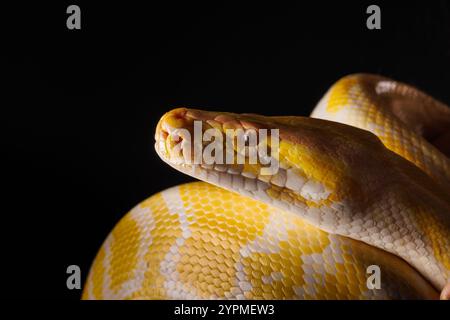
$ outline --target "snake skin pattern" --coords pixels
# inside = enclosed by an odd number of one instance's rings
[[[311,116],[332,121],[300,117],[270,117],[202,111],[182,108],[173,110],[162,117],[156,130],[156,150],[162,159],[176,169],[204,181],[179,185],[156,194],[136,206],[117,224],[100,249],[91,268],[83,292],[82,299],[436,299],[450,280],[450,160],[441,152],[443,131],[450,122],[450,111],[447,107],[414,88],[379,76],[360,74],[345,77],[332,86],[314,110]],[[280,131],[279,158],[280,170],[270,177],[258,175],[259,165],[191,165],[175,163],[171,153],[171,136],[177,128],[187,128],[192,132],[192,121],[202,121],[205,127],[256,129],[277,127]],[[381,270],[381,288],[369,288],[367,268],[374,265]]]

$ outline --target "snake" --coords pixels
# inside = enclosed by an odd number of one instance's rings
[[[155,151],[163,161],[178,171],[200,180],[175,186],[154,195],[137,205],[120,220],[101,246],[90,269],[83,290],[81,299],[340,299],[450,299],[450,110],[448,106],[413,86],[378,75],[361,73],[345,76],[332,85],[315,107],[310,117],[294,116],[269,116],[207,111],[183,107],[173,109],[162,116],[155,130]],[[219,147],[226,143],[215,136],[208,141],[194,142],[196,122],[202,135],[211,129],[226,136],[227,130],[244,132],[244,148],[239,151],[232,137],[230,160],[240,155],[243,162],[195,162],[190,151],[201,150],[217,139]],[[248,132],[258,133],[257,144],[250,147],[251,136]],[[277,164],[277,170],[265,170],[270,160]],[[249,158],[256,153],[262,157],[256,163]],[[179,148],[184,143],[190,148]]]

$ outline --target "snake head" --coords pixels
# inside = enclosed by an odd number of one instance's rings
[[[158,154],[164,161],[176,169],[194,177],[281,208],[305,215],[314,220],[336,219],[336,216],[326,217],[322,209],[328,212],[341,210],[345,199],[345,206],[357,206],[364,202],[366,195],[360,190],[368,190],[367,184],[373,183],[367,173],[367,167],[383,165],[383,145],[374,135],[366,131],[330,121],[301,117],[268,117],[258,115],[203,111],[194,109],[179,108],[166,113],[159,121],[155,135],[155,147]],[[370,158],[377,154],[377,162]],[[360,197],[352,202],[349,197]]]

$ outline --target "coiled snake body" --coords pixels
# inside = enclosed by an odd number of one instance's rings
[[[313,111],[312,117],[267,117],[258,115],[211,112],[182,108],[170,111],[161,118],[155,133],[157,153],[164,161],[178,170],[204,181],[180,185],[161,192],[140,203],[121,220],[104,242],[91,268],[83,293],[84,299],[369,299],[438,298],[440,293],[446,298],[450,276],[450,160],[442,153],[449,152],[450,108],[412,87],[376,75],[358,74],[345,77],[332,86]],[[279,129],[279,152],[276,159],[280,167],[276,174],[260,175],[261,164],[195,164],[185,161],[182,152],[175,152],[174,143],[188,138],[180,134],[180,128],[194,132],[194,121],[201,121],[203,129],[214,128],[222,132],[228,129]],[[369,267],[379,267],[381,278],[379,287],[368,287]],[[260,141],[270,147],[269,141]]]

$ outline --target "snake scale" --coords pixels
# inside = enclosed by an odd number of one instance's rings
[[[381,76],[366,74],[356,74],[344,77],[335,83],[320,101],[310,117],[269,117],[252,114],[238,114],[179,108],[166,113],[159,121],[155,135],[155,148],[160,158],[176,169],[203,181],[179,185],[156,194],[139,204],[123,217],[106,239],[94,260],[83,291],[82,299],[427,299],[450,298],[450,161],[448,157],[450,142],[450,108],[413,87]],[[271,154],[280,166],[275,174],[260,174],[262,163],[250,164],[245,157],[244,164],[197,164],[187,161],[182,153],[174,151],[175,143],[188,138],[179,134],[181,128],[193,132],[195,122],[201,122],[203,130],[213,128],[223,133],[227,129],[257,130],[279,129],[278,155]],[[379,288],[369,288],[367,267],[379,266],[381,279]],[[259,143],[273,148],[268,139]]]

